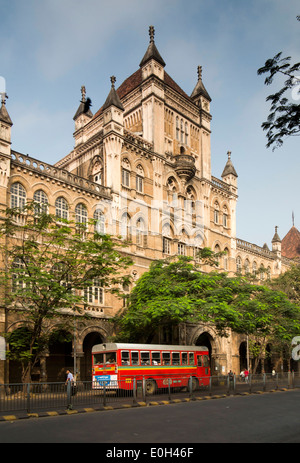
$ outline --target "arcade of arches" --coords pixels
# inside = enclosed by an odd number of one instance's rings
[[[64,382],[66,375],[66,370],[76,371],[78,380],[90,381],[92,377],[92,346],[106,342],[112,334],[110,326],[90,326],[85,323],[80,323],[73,331],[53,326],[50,334],[48,348],[35,366],[32,376],[32,381],[41,382]],[[278,371],[286,371],[291,368],[297,369],[297,365],[290,365],[288,361],[281,361],[279,357],[273,354],[271,346],[267,345],[267,353],[263,359],[253,359],[247,350],[247,340],[240,337],[235,338],[236,352],[231,352],[232,344],[229,338],[220,338],[210,329],[206,327],[193,326],[187,327],[185,344],[208,347],[211,363],[211,370],[213,375],[227,374],[230,369],[237,374],[250,366],[251,371],[270,373],[274,367]],[[21,381],[21,363],[16,361],[10,361],[8,365],[7,378],[8,383],[17,383]],[[18,325],[15,331],[28,328]]]

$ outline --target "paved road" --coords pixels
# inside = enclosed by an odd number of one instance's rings
[[[135,444],[132,448],[138,448],[136,444],[141,443],[147,443],[160,445],[164,443],[176,444],[211,443],[252,443],[257,442],[284,443],[300,443],[300,390],[292,390],[285,392],[267,393],[262,395],[238,396],[212,400],[184,403],[88,413],[74,415],[21,420],[0,423],[0,443],[21,443],[25,442],[60,443],[100,443],[113,444],[120,443]]]

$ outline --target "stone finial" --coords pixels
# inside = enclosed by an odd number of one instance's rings
[[[115,86],[116,78],[115,76],[111,76],[110,81],[111,79],[112,88],[116,87]]]
[[[229,151],[227,152],[228,158],[228,160],[231,160],[231,151]]]
[[[86,101],[86,88],[83,84],[83,86],[81,86],[81,94],[82,96],[81,101],[84,102]]]
[[[5,105],[6,103],[6,99],[8,99],[8,94],[7,96],[6,92],[2,92],[1,95],[1,103]]]
[[[198,81],[201,80],[202,80],[202,66],[199,65],[197,69],[198,75]]]
[[[154,43],[154,39],[155,31],[154,26],[150,26],[149,29],[150,43]]]

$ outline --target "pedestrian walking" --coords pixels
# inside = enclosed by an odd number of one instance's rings
[[[74,377],[70,370],[67,370],[66,373],[67,373],[67,377],[65,385],[66,384],[67,386],[70,381],[71,384],[71,396],[76,395],[76,393],[77,391],[75,382]]]

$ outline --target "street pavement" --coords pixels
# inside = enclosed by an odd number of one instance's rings
[[[0,443],[105,443],[107,448],[115,449],[114,444],[136,444],[132,447],[138,449],[138,444],[146,443],[156,447],[163,444],[182,445],[189,444],[189,448],[195,444],[194,456],[196,451],[196,444],[201,443],[300,443],[300,389],[293,390],[243,396],[232,396],[225,398],[174,404],[150,406],[126,409],[121,409],[43,418],[32,418],[9,422],[0,422]]]

